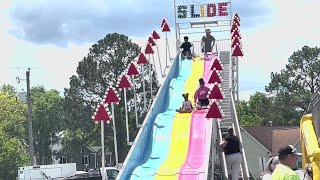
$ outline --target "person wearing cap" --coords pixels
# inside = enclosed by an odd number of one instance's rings
[[[206,29],[206,35],[202,37],[201,43],[202,51],[202,53],[203,51],[206,57],[207,55],[208,52],[212,52],[213,48],[213,47],[215,44],[215,38],[211,35],[211,31],[210,29]]]
[[[228,135],[220,142],[220,146],[224,151],[226,159],[226,163],[229,177],[230,180],[238,180],[239,178],[240,167],[242,160],[242,154],[240,149],[241,144],[239,139],[238,137],[234,135],[234,131],[232,127],[229,127],[227,131],[228,133]],[[231,174],[231,179],[230,177]]]
[[[272,157],[268,160],[268,161],[265,166],[265,170],[262,174],[260,178],[262,180],[271,180],[271,177],[274,170],[277,164],[278,166],[279,162],[278,156],[274,156]]]
[[[209,105],[208,93],[210,90],[209,88],[205,86],[205,83],[202,77],[201,79],[200,77],[199,82],[200,86],[199,87],[196,91],[194,95],[194,102],[197,106],[198,109],[200,109]]]
[[[297,150],[292,145],[288,145],[279,149],[278,153],[278,157],[280,162],[276,167],[273,173],[272,174],[272,180],[300,180],[300,178],[292,169],[296,166],[297,158]]]
[[[181,55],[181,59],[188,58],[188,60],[191,56],[191,50],[192,44],[187,40],[189,39],[188,36],[185,36],[184,39],[184,43],[180,44],[182,45],[179,47],[183,49]]]

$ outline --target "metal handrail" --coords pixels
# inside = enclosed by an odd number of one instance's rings
[[[223,162],[221,163],[220,163],[222,167],[222,174],[224,179],[228,179],[228,172],[227,168],[226,159],[224,151],[221,151],[220,156],[220,162]],[[218,126],[219,142],[221,142],[222,138],[221,128],[220,121],[219,119],[218,121]],[[217,143],[218,148],[219,146],[219,144],[221,143]]]
[[[241,149],[243,160],[241,165],[244,172],[244,178],[247,180],[249,180],[250,176],[247,163],[246,155],[245,151],[243,147],[243,143],[241,134],[240,127],[236,111],[236,107],[235,105],[234,98],[232,90],[230,91],[231,97],[231,111],[233,116],[234,116],[235,129],[236,134],[238,137],[240,141],[241,145]]]

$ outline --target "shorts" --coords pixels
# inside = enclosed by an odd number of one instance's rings
[[[199,99],[200,105],[201,106],[208,106],[209,105],[209,101],[208,98],[206,99]]]
[[[187,52],[190,54],[188,55],[191,55],[191,51],[182,51],[182,53],[185,57]]]

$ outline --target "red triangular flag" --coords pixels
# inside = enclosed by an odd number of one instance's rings
[[[238,36],[237,36],[233,38],[232,47],[234,47],[238,44],[241,44],[239,40]]]
[[[213,102],[208,111],[206,115],[206,118],[220,118],[221,120],[222,116],[222,115],[219,109],[217,104],[215,103],[217,102]]]
[[[122,75],[120,82],[118,84],[118,88],[124,89],[125,88],[131,88],[131,85],[126,75]]]
[[[144,54],[141,52],[139,55],[139,57],[137,63],[138,64],[147,64],[148,62],[148,61]]]
[[[139,75],[139,73],[137,69],[133,63],[131,63],[128,70],[127,75],[131,76],[135,75]]]
[[[168,23],[165,23],[162,29],[162,32],[170,32],[171,31],[169,27]]]
[[[96,115],[94,118],[95,121],[110,121],[111,119],[108,114],[104,106],[105,105],[100,105]]]
[[[210,93],[208,98],[211,99],[223,99],[223,96],[218,86],[216,85],[215,85]]]
[[[216,70],[223,70],[223,69],[218,59],[215,59],[215,60],[211,68],[212,71],[215,67]]]
[[[165,19],[163,19],[161,24],[161,28],[163,28],[164,24],[167,23]]]
[[[153,54],[154,52],[150,44],[148,43],[145,50],[145,54]]]
[[[209,80],[208,83],[217,83],[215,82],[220,83],[221,83],[220,77],[218,76],[217,71],[213,71]]]
[[[160,37],[158,33],[154,30],[152,34],[152,38],[158,40],[156,39],[160,39]]]
[[[237,24],[232,24],[232,26],[230,32],[231,33],[237,28],[238,28]]]
[[[107,93],[106,97],[104,101],[104,103],[118,103],[120,100],[115,92],[113,88],[109,88],[109,89]]]
[[[239,17],[238,13],[235,13],[234,17],[238,18],[240,21],[240,15]]]
[[[241,37],[237,28],[233,33],[232,35],[232,39],[236,37],[239,37],[237,38],[241,39]]]
[[[150,46],[155,46],[156,44],[152,38],[153,37],[149,37],[148,42],[152,45]]]
[[[238,56],[236,57],[241,56],[242,58],[243,54],[243,53],[239,45],[236,45],[232,54],[232,56]]]
[[[238,25],[236,26],[240,26],[240,22],[238,18],[234,18],[232,23]]]

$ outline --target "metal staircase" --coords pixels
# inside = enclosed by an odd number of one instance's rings
[[[213,153],[211,158],[214,162],[211,168],[213,168],[211,176],[207,179],[228,179],[228,175],[225,156],[224,152],[219,148],[219,144],[222,139],[227,136],[227,129],[232,126],[236,134],[239,138],[241,143],[242,141],[239,124],[237,116],[235,107],[234,98],[231,91],[231,70],[230,51],[223,51],[219,53],[219,58],[223,65],[223,70],[221,74],[223,80],[222,85],[222,90],[224,94],[224,99],[219,103],[222,108],[224,115],[222,120],[217,122],[218,135],[217,142],[213,145],[217,146],[212,148],[215,149],[215,153]],[[243,161],[241,165],[240,177],[245,180],[249,179],[249,174],[244,150],[242,147],[243,157]]]

